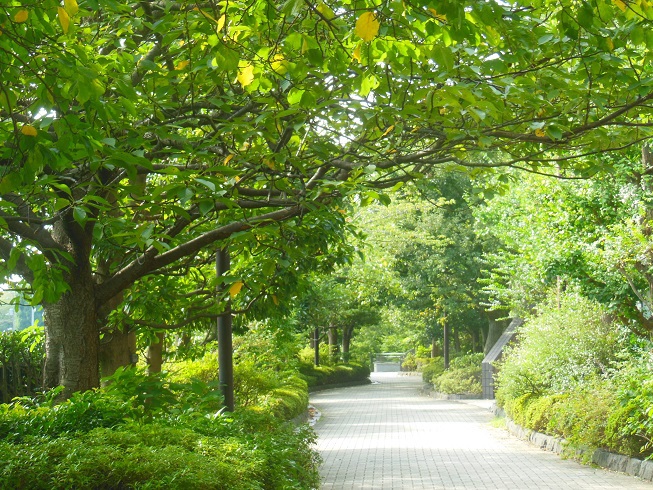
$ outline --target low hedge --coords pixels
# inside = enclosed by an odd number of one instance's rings
[[[422,370],[422,378],[425,383],[432,383],[434,378],[436,378],[441,375],[445,372],[444,361],[443,357],[437,357],[429,364],[425,366]]]
[[[285,393],[272,394],[269,398],[270,408],[264,411],[260,407],[239,409],[232,413],[223,413],[213,386],[196,381],[189,385],[169,382],[164,378],[123,371],[112,384],[101,390],[82,393],[59,405],[53,405],[54,394],[42,401],[23,399],[0,409],[0,488],[60,489],[64,488],[149,489],[311,489],[319,487],[318,456],[314,449],[315,434],[306,426],[297,427],[284,421],[298,410],[299,403]],[[294,390],[306,392],[306,384],[295,378]],[[141,398],[141,394],[157,396]]]
[[[305,378],[294,372],[279,372],[259,366],[254,362],[239,362],[234,367],[234,388],[235,402],[238,407],[245,407],[259,411],[270,413],[285,420],[290,420],[304,412],[308,405],[308,386]],[[198,380],[215,384],[218,380],[218,369],[217,354],[209,353],[199,360],[193,361],[184,361],[176,364],[173,368],[174,372],[171,377],[175,381],[186,383]]]
[[[638,417],[638,413],[634,410],[631,402],[619,398],[618,391],[611,380],[598,380],[590,385],[577,388],[570,392],[562,394],[526,394],[517,398],[504,400],[503,407],[507,415],[519,425],[532,430],[563,438],[573,447],[598,448],[632,457],[650,458],[653,453],[647,443],[646,436],[641,430],[632,430],[634,420]]]
[[[346,383],[359,381],[363,382],[369,380],[370,372],[369,367],[354,363],[342,364],[331,366],[318,366],[308,363],[301,363],[299,370],[302,377],[307,383],[309,387],[318,387],[328,385]]]
[[[298,429],[287,424],[280,424],[270,417],[253,419],[251,415],[236,413],[210,420],[206,419],[193,423],[188,422],[171,425],[167,422],[159,421],[143,424],[131,422],[116,428],[97,428],[85,433],[63,434],[58,437],[31,437],[18,444],[0,441],[0,488],[60,489],[79,488],[112,489],[285,489],[289,488],[308,489],[317,488],[319,481],[316,468],[318,457],[311,448],[315,435],[306,427]]]
[[[477,395],[482,393],[481,377],[483,353],[474,353],[458,357],[451,360],[450,369],[444,370],[444,361],[430,365],[423,373],[423,380],[429,379],[436,391],[448,394],[456,394]]]

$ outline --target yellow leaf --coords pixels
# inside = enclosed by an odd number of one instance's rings
[[[69,29],[70,22],[70,18],[68,14],[64,8],[62,7],[58,7],[58,18],[64,33],[65,34],[67,34]]]
[[[180,62],[175,66],[175,70],[179,71],[184,69],[185,68],[190,64],[190,60],[185,60]]]
[[[264,157],[263,162],[266,166],[272,170],[274,170],[276,169],[275,165],[273,161],[267,158],[265,158]]]
[[[241,281],[236,281],[230,286],[229,291],[230,296],[232,299],[236,297],[241,290],[243,286],[243,282]]]
[[[622,12],[626,12],[627,8],[626,4],[621,0],[613,0],[613,2]]]
[[[240,62],[237,77],[237,81],[240,83],[242,87],[246,87],[252,83],[254,79],[254,67],[251,63],[247,62]]]
[[[276,54],[273,58],[271,62],[271,67],[273,71],[280,75],[283,75],[287,73],[289,64],[282,54]]]
[[[21,129],[21,133],[26,136],[30,136],[32,137],[37,136],[38,132],[37,129],[30,125],[25,124],[27,125],[23,125]]]
[[[317,6],[317,11],[321,14],[324,19],[330,20],[334,18],[335,16],[334,12],[332,9],[322,2]]]
[[[610,52],[614,50],[614,43],[612,39],[608,37],[607,39],[606,37],[606,44]]]
[[[234,154],[230,154],[226,156],[223,162],[225,165],[229,163],[234,157]]]
[[[434,18],[442,22],[446,22],[447,18],[446,19],[446,15],[440,14],[433,8],[428,8],[429,12],[433,15]]]
[[[546,134],[542,129],[538,129],[535,131],[535,135],[540,138],[544,138],[546,135]]]
[[[64,7],[67,12],[70,16],[75,16],[79,9],[78,5],[77,0],[64,0]]]
[[[20,10],[15,14],[13,18],[14,22],[18,23],[22,23],[26,21],[28,19],[29,13],[27,10],[21,9],[23,10]]]
[[[446,113],[448,112],[447,109],[445,107],[441,107],[439,110],[439,114],[442,115],[448,114]]]
[[[279,301],[277,296],[276,295],[272,295],[272,299],[274,304],[277,306],[279,305]]]
[[[376,14],[372,12],[364,12],[358,19],[356,23],[355,30],[355,34],[357,35],[365,41],[368,42],[372,40],[378,35],[380,24],[376,17]]]
[[[217,27],[216,28],[217,32],[220,32],[224,26],[226,22],[226,14],[224,14],[218,19],[217,23]]]
[[[390,133],[394,128],[396,126],[392,125],[388,127],[382,135],[381,137],[383,137]]]
[[[362,63],[361,54],[361,44],[358,44],[355,49],[353,53],[352,58],[360,63]]]

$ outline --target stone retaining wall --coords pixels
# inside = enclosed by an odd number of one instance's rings
[[[609,452],[602,449],[593,450],[589,459],[587,454],[589,449],[569,447],[564,439],[537,432],[520,426],[506,416],[506,426],[509,432],[523,440],[527,441],[542,449],[554,452],[559,455],[564,453],[578,459],[591,460],[592,463],[609,470],[620,472],[649,481],[653,481],[653,461],[645,461],[619,454]],[[505,416],[505,412],[495,406],[491,409],[496,416]]]

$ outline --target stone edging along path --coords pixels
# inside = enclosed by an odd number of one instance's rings
[[[624,455],[609,452],[602,449],[596,449],[588,456],[589,449],[567,447],[564,439],[548,435],[522,427],[506,416],[504,411],[495,405],[491,409],[496,416],[505,417],[507,430],[512,434],[521,439],[527,441],[543,450],[547,450],[559,455],[569,455],[575,458],[588,460],[597,465],[606,469],[638,477],[644,480],[653,481],[653,461],[647,461],[629,457]]]

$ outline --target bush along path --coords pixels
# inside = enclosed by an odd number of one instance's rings
[[[107,388],[75,394],[67,401],[55,406],[56,390],[41,400],[25,398],[0,406],[0,488],[58,489],[72,488],[205,490],[220,489],[314,489],[319,485],[317,469],[318,456],[314,449],[315,435],[307,425],[296,426],[285,420],[306,408],[307,385],[301,378],[277,384],[263,396],[250,388],[250,403],[232,413],[221,412],[222,401],[214,381],[172,379],[164,376],[147,376],[134,369],[118,370]],[[250,386],[262,380],[250,377]]]
[[[419,377],[398,375],[394,373],[374,373],[371,385],[325,391],[311,395],[311,403],[323,414],[315,427],[318,434],[318,449],[324,461],[320,470],[323,489],[400,489],[404,490],[463,489],[570,489],[653,489],[653,484],[632,477],[585,466],[544,451],[511,436],[504,430],[491,426],[492,415],[487,409],[485,401],[466,402],[437,400],[418,394],[423,385]]]

